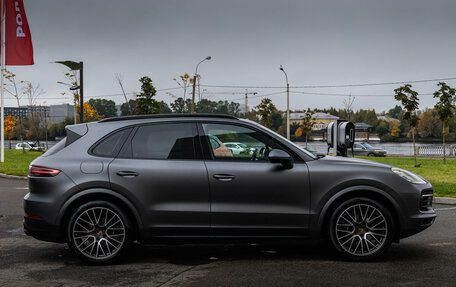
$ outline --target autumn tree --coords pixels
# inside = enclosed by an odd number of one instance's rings
[[[90,122],[97,121],[103,119],[103,116],[100,115],[96,109],[92,107],[89,103],[85,102],[83,104],[84,121],[86,122]],[[80,121],[80,117],[79,119],[80,113],[80,107],[78,104],[77,109],[77,119],[79,123]]]
[[[178,76],[178,78],[173,78],[173,79],[183,90],[183,99],[185,103],[187,92],[187,90],[191,85],[193,81],[193,80],[188,73],[186,73],[183,75]]]
[[[257,113],[260,117],[260,124],[261,124],[269,129],[272,125],[272,118],[271,116],[273,112],[277,112],[277,108],[275,106],[272,102],[272,100],[268,98],[265,98],[261,100],[260,104],[255,107],[255,109]]]
[[[418,131],[422,137],[438,137],[441,135],[442,129],[442,124],[438,117],[438,115],[435,110],[430,110],[425,112],[420,115],[420,120],[418,126]]]
[[[306,112],[305,113],[303,120],[302,118],[301,128],[302,130],[305,134],[306,143],[306,147],[307,149],[308,142],[308,138],[313,129],[314,123],[315,125],[314,116],[314,112],[310,110]]]
[[[443,150],[443,163],[446,164],[446,154],[445,137],[448,133],[449,129],[448,129],[450,121],[454,116],[455,107],[453,103],[455,98],[456,90],[448,85],[444,82],[440,82],[436,85],[440,87],[440,89],[434,93],[434,98],[438,98],[439,100],[435,105],[436,110],[442,123]]]
[[[11,140],[14,135],[15,126],[16,124],[16,120],[12,115],[8,115],[4,120],[4,132],[7,136],[9,140],[9,149],[11,149]]]
[[[160,106],[158,102],[154,98],[156,94],[156,90],[152,83],[152,81],[149,77],[145,76],[140,78],[141,86],[141,93],[136,96],[136,114],[156,114],[160,112]]]
[[[415,168],[417,165],[416,155],[415,140],[415,130],[418,124],[419,120],[418,116],[416,114],[419,104],[418,96],[418,92],[411,89],[413,85],[407,84],[394,90],[395,94],[395,100],[400,101],[405,111],[403,119],[407,121],[410,126],[410,132],[412,133],[412,137],[414,154]]]

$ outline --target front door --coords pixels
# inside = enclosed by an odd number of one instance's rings
[[[293,168],[287,170],[278,164],[268,162],[268,155],[271,150],[278,148],[290,152],[276,140],[261,131],[241,125],[210,123],[201,123],[200,132],[204,133],[202,140],[210,154],[210,159],[205,161],[207,167],[211,192],[211,227],[213,236],[290,236],[306,234],[309,223],[309,179],[307,165],[297,157]],[[233,152],[227,147],[235,143],[243,148],[239,151]]]
[[[206,168],[202,158],[198,159],[195,152],[200,146],[195,123],[183,122],[185,123],[156,123],[138,126],[125,144],[119,156],[109,166],[109,173],[112,189],[125,194],[128,198],[132,198],[140,213],[148,237],[166,236],[208,236],[210,224],[210,199]]]

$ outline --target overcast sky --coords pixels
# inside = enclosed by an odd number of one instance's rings
[[[283,64],[292,86],[355,84],[456,77],[456,58],[454,53],[456,45],[456,1],[395,0],[323,1],[207,0],[192,1],[188,0],[145,1],[131,0],[23,0],[33,38],[35,66],[11,66],[7,68],[16,73],[19,80],[28,80],[41,86],[46,92],[40,99],[50,105],[72,101],[59,95],[68,88],[56,83],[64,80],[65,67],[50,63],[57,60],[84,61],[85,94],[87,98],[120,93],[120,88],[114,81],[114,73],[122,73],[126,92],[140,91],[138,79],[145,75],[151,77],[157,89],[173,88],[177,86],[172,79],[186,72],[193,73],[197,63],[206,56],[212,56],[212,60],[200,64],[199,71],[202,77],[201,84],[240,86],[285,86],[285,78],[278,65]],[[293,91],[361,95],[392,95],[388,97],[356,97],[353,108],[374,108],[378,111],[386,110],[395,105],[392,91],[399,85],[362,87],[305,89],[292,89]],[[291,109],[343,107],[344,96],[309,95],[292,93],[291,98]],[[237,93],[244,92],[241,88],[207,88],[211,100],[243,98]],[[413,84],[418,93],[429,94],[436,89],[436,82]],[[285,109],[286,93],[269,96],[279,109]],[[270,89],[252,88],[248,90],[262,95],[284,91],[286,88]],[[421,108],[433,106],[435,101],[428,95],[422,95]],[[158,92],[158,98],[168,102],[175,100],[163,92]],[[106,97],[121,104],[123,96]],[[260,97],[250,99],[249,106],[258,104]],[[5,104],[12,107],[15,103],[9,96]],[[176,96],[182,96],[182,90],[172,90]],[[456,80],[449,80],[449,84],[456,86]]]

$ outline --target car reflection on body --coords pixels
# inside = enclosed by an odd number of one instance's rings
[[[354,144],[353,148],[353,152],[355,156],[370,156],[381,157],[385,157],[387,153],[386,150],[380,148],[376,148],[365,142],[358,142]],[[351,154],[351,151],[348,153]]]

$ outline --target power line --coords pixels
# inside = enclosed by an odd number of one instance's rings
[[[350,96],[357,97],[392,97],[395,95],[391,94],[346,94],[328,93],[308,92],[290,91],[290,93],[298,94],[311,95],[333,96],[337,96],[346,97]],[[420,93],[419,96],[421,95],[424,96],[429,96],[434,95],[431,93]]]
[[[401,81],[387,82],[369,83],[349,84],[327,85],[317,85],[295,86],[290,86],[290,88],[337,88],[352,87],[375,86],[389,85],[406,84],[413,83],[434,82],[441,81],[456,80],[456,77],[451,77],[447,78],[429,79],[421,80]],[[282,86],[248,86],[226,85],[200,85],[204,87],[223,88],[236,88],[243,89],[247,88],[254,89],[270,89],[287,88]]]

